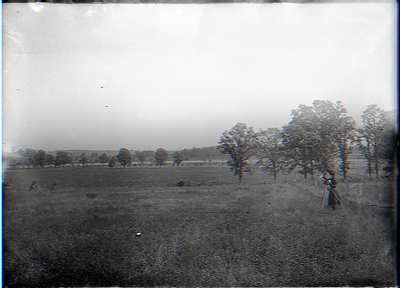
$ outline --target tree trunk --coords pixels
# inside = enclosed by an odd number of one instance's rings
[[[372,171],[373,169],[371,160],[368,160],[368,168],[369,172],[368,170],[370,180],[372,180]]]
[[[238,177],[238,181],[240,185],[242,183],[243,173],[243,168],[241,163],[239,166]]]
[[[378,160],[376,156],[375,161],[375,171],[376,179],[379,179],[379,158]]]
[[[343,179],[346,179],[347,177],[347,168],[345,162],[342,163],[343,167]]]
[[[274,162],[272,164],[273,172],[274,180],[276,183],[277,179],[277,175],[276,166]]]

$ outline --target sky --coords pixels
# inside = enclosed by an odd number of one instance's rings
[[[12,147],[51,150],[89,149],[94,150],[127,148],[137,150],[151,150],[162,147],[170,150],[217,145],[223,131],[228,130],[239,121],[257,129],[282,126],[291,120],[291,111],[301,104],[312,105],[313,100],[342,101],[351,116],[360,122],[360,115],[367,105],[375,103],[385,110],[397,109],[396,3],[308,4],[83,4],[13,3],[3,5],[3,149],[10,152]]]

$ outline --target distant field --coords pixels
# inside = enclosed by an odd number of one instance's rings
[[[4,196],[5,208],[5,284],[9,287],[82,286],[243,286],[395,286],[395,260],[393,220],[393,209],[378,207],[384,202],[389,202],[394,183],[387,181],[354,180],[338,184],[345,204],[336,211],[320,207],[324,187],[306,184],[298,173],[282,177],[275,184],[269,176],[257,170],[252,176],[246,176],[246,183],[240,186],[227,167],[166,167],[158,168],[142,167],[112,169],[107,167],[10,170],[5,174],[5,181],[11,183]],[[32,179],[39,180],[40,190],[27,192]],[[175,187],[178,181],[190,182],[190,187]],[[50,191],[54,181],[59,183],[58,191]],[[361,177],[359,173],[353,172],[353,178]]]
[[[13,178],[16,185],[14,188],[24,190],[29,188],[29,185],[33,179],[37,179],[44,189],[50,188],[54,182],[58,182],[59,186],[66,189],[111,187],[132,188],[161,187],[170,187],[175,186],[177,182],[184,181],[193,186],[198,186],[224,184],[236,184],[238,179],[234,177],[227,167],[141,167],[119,168],[99,167],[70,167],[68,168],[48,168],[38,169],[10,170],[6,177]],[[266,179],[265,174],[259,171],[254,175],[246,177],[246,181],[250,183],[259,183],[263,178]]]

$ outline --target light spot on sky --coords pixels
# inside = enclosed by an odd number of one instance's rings
[[[28,3],[28,4],[31,10],[33,10],[35,12],[40,12],[44,10],[45,6],[45,5],[39,2],[32,2]]]

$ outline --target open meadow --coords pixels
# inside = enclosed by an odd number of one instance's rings
[[[214,287],[285,286],[395,286],[395,253],[394,210],[388,204],[393,205],[394,182],[389,180],[371,181],[354,176],[346,183],[340,181],[338,189],[345,203],[335,211],[320,205],[325,189],[317,178],[316,182],[305,181],[298,173],[280,177],[275,183],[269,175],[259,171],[245,177],[245,183],[240,185],[227,167],[134,167],[130,168],[88,167],[71,167],[16,170],[8,170],[3,179],[10,184],[3,195],[4,207],[4,285],[8,287],[87,286],[210,286]],[[27,191],[33,179],[39,180],[39,191]],[[176,187],[178,181],[185,181],[186,187]],[[52,186],[56,181],[59,187],[52,190]]]

